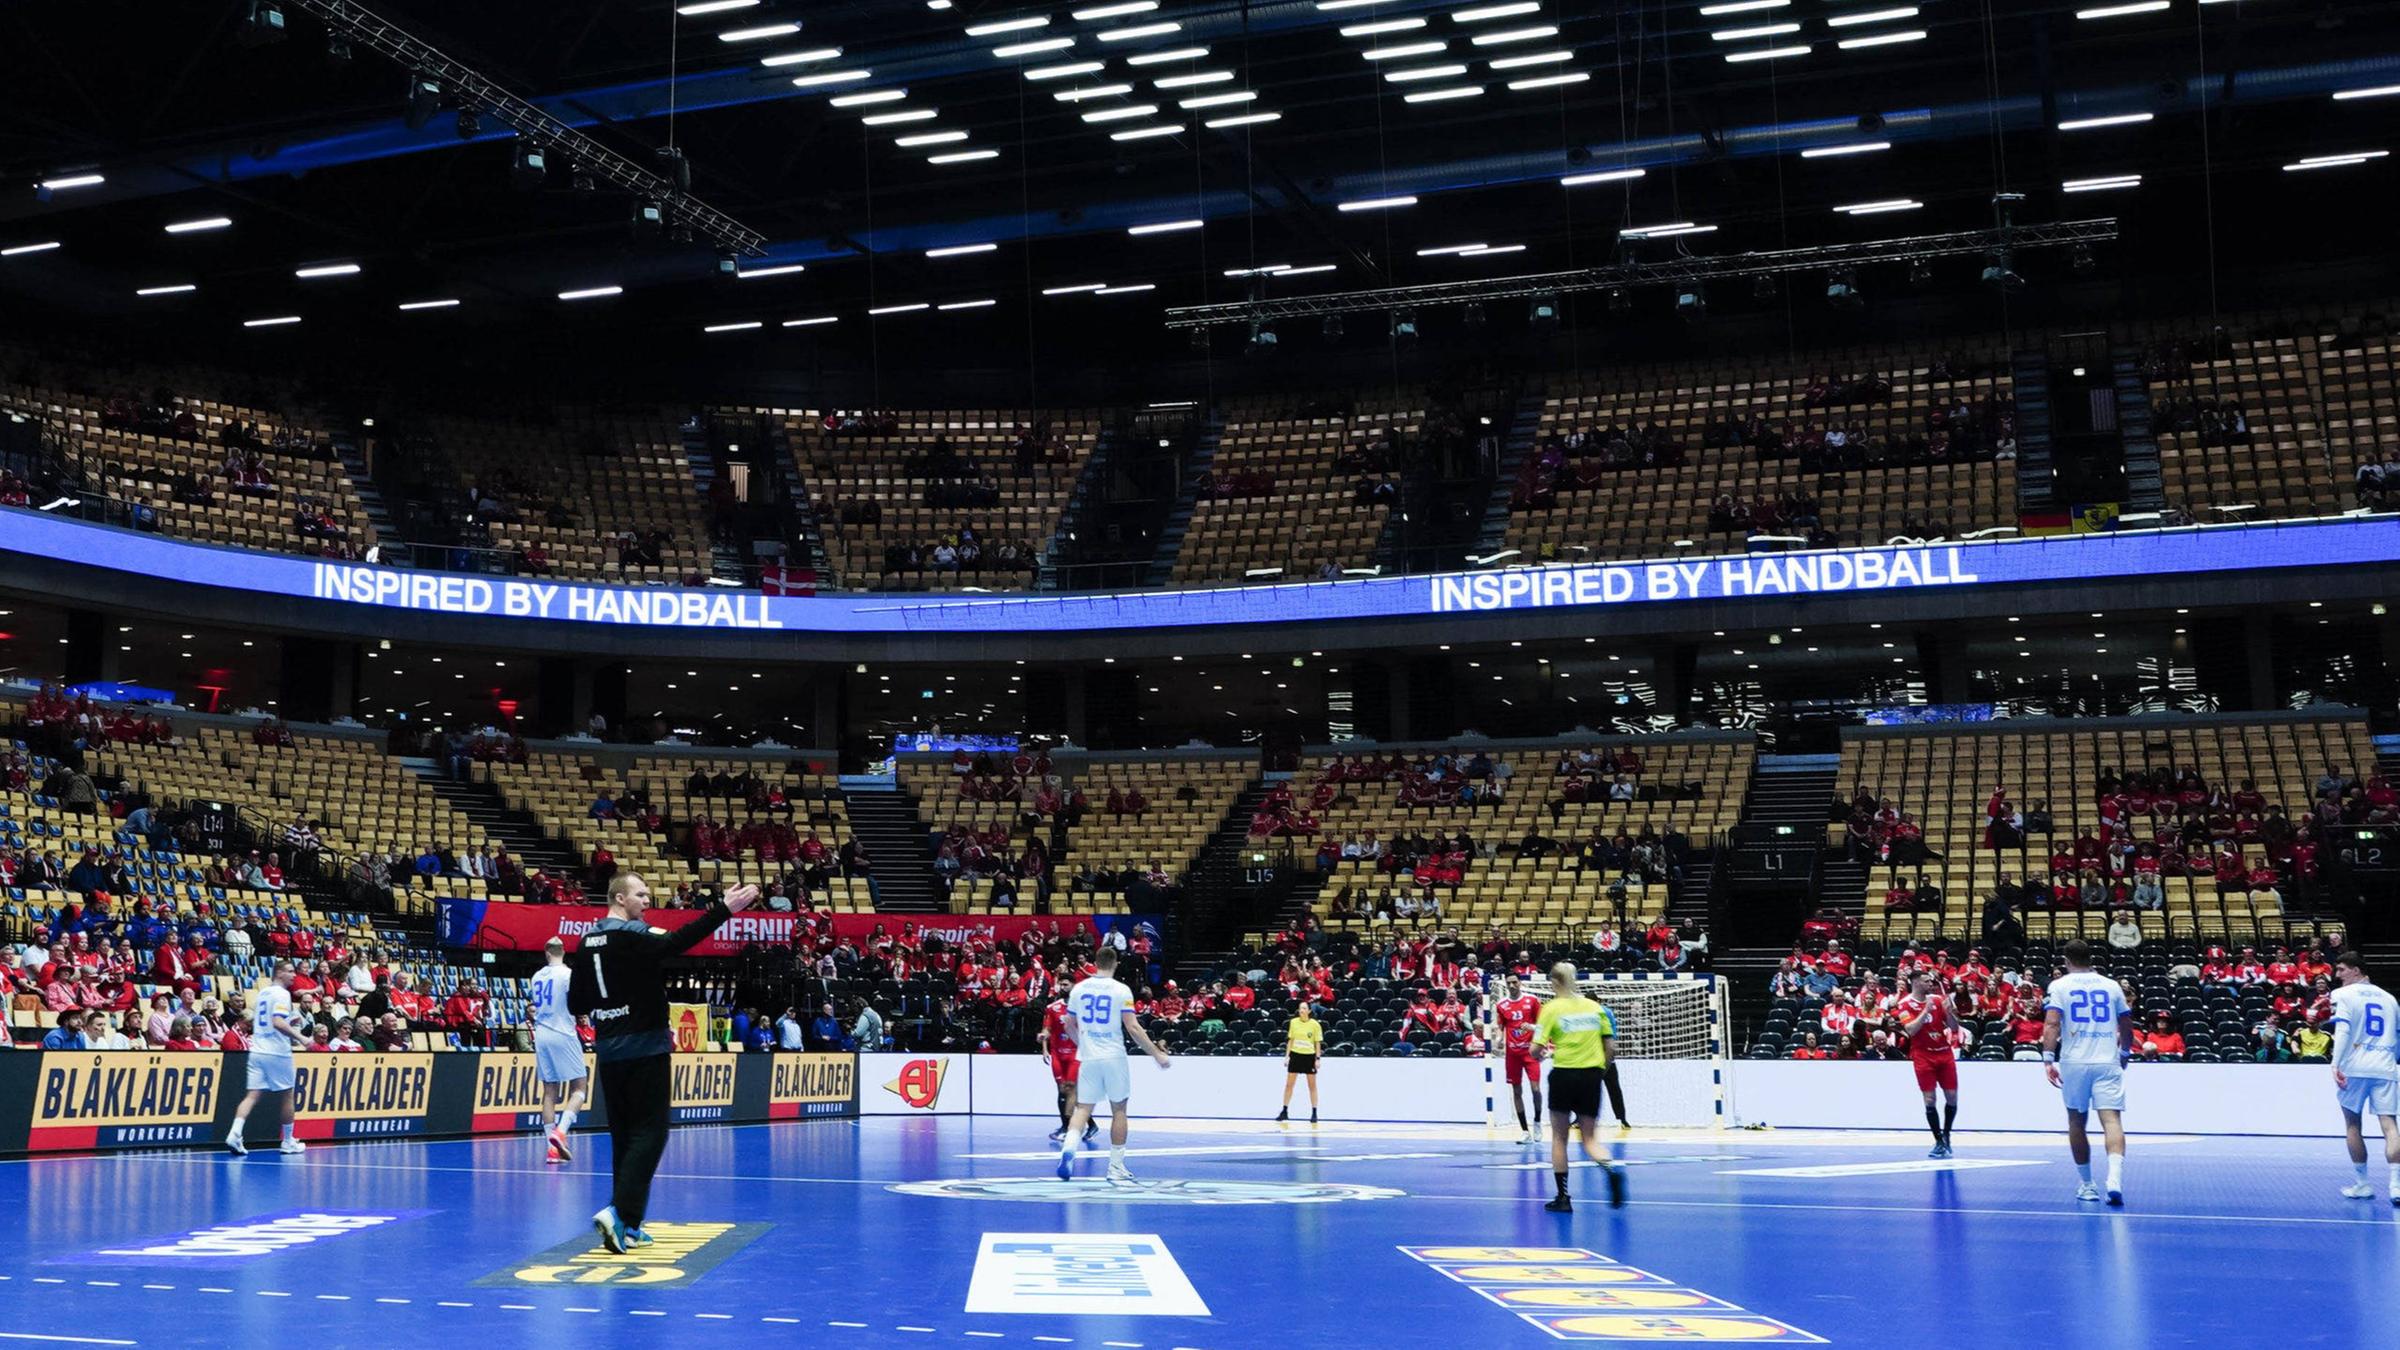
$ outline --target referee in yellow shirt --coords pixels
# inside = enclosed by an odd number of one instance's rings
[[[1544,1208],[1555,1213],[1570,1213],[1568,1136],[1571,1124],[1579,1135],[1585,1155],[1605,1171],[1611,1207],[1623,1205],[1626,1187],[1621,1171],[1598,1154],[1597,1139],[1605,1068],[1613,1053],[1613,1021],[1605,1007],[1579,993],[1575,965],[1561,961],[1551,969],[1552,996],[1542,1005],[1533,1036],[1536,1053],[1552,1061],[1547,1094],[1551,1113],[1551,1151],[1557,1194]]]
[[[1275,1119],[1279,1122],[1286,1122],[1294,1087],[1300,1079],[1306,1078],[1310,1107],[1310,1124],[1316,1124],[1318,1103],[1317,1067],[1323,1040],[1323,1024],[1313,1017],[1313,1004],[1303,1000],[1287,1026],[1287,1078],[1283,1093],[1282,1108]]]

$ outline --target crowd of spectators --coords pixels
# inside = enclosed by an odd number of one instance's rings
[[[954,530],[945,531],[929,539],[895,542],[885,547],[884,571],[888,573],[929,572],[980,573],[1027,573],[1039,569],[1041,547],[1031,540],[1004,539],[990,543],[970,524],[962,524]]]
[[[23,718],[27,743],[36,752],[65,755],[71,748],[89,750],[113,744],[155,746],[176,744],[176,735],[172,722],[164,716],[151,716],[131,706],[103,704],[86,693],[71,694],[57,683],[45,683],[28,699]]]
[[[1587,491],[1601,487],[1619,473],[1678,466],[1685,462],[1685,451],[1667,430],[1648,424],[1636,426],[1584,427],[1543,437],[1526,458],[1511,489],[1510,511],[1545,510],[1556,507],[1560,492]]]
[[[2359,507],[2379,511],[2400,509],[2400,453],[2387,452],[2379,459],[2371,452],[2362,452],[2354,477],[2355,500]]]

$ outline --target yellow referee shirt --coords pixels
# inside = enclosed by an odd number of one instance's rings
[[[1289,1021],[1287,1029],[1287,1045],[1289,1053],[1297,1055],[1318,1055],[1322,1043],[1323,1023],[1313,1018],[1294,1017]]]
[[[1543,1004],[1534,1033],[1534,1041],[1552,1046],[1551,1063],[1558,1068],[1601,1068],[1607,1060],[1606,1038],[1613,1034],[1613,1022],[1605,1008],[1584,996],[1570,994],[1552,998]]]

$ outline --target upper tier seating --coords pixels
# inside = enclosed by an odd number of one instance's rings
[[[984,409],[859,412],[803,410],[783,414],[787,438],[821,527],[831,563],[844,586],[861,589],[956,590],[970,586],[990,590],[1027,589],[1099,437],[1101,415],[1092,409],[1055,412]],[[972,557],[957,556],[971,537]]]
[[[182,393],[155,404],[150,393],[98,392],[79,382],[73,388],[50,384],[0,384],[0,408],[19,409],[42,419],[80,459],[91,490],[150,511],[160,532],[182,538],[265,551],[356,557],[379,541],[345,469],[331,454],[323,433],[263,411]]]
[[[1846,546],[2016,524],[2013,464],[1993,459],[2013,404],[2003,351],[1983,349],[1945,357],[1888,351],[1720,362],[1598,373],[1545,398],[1535,451],[1513,491],[1507,541],[1533,561],[1663,558],[1689,547],[1701,553],[1739,552],[1748,533],[1808,537],[1807,515]],[[1838,432],[1843,442],[1886,446],[1863,455],[1865,467],[1840,467],[1843,452],[1821,456],[1804,444]],[[1540,481],[1539,446],[1582,433],[1586,441],[1546,482]],[[1762,525],[1712,509],[1729,502],[1746,509],[1781,498],[1785,509]],[[1780,435],[1781,450],[1765,453],[1745,439],[1753,422]],[[1911,456],[1905,449],[1913,438],[1928,443],[1927,453]],[[1618,450],[1611,464],[1610,445],[1620,432],[1632,451]]]
[[[434,432],[477,502],[476,518],[489,527],[495,546],[516,553],[517,571],[577,578],[676,583],[711,574],[712,562],[706,503],[692,475],[675,414],[666,411],[561,409],[543,420],[510,421],[444,416],[433,419]]]
[[[1229,409],[1207,481],[1197,496],[1188,530],[1174,562],[1176,583],[1242,581],[1252,571],[1272,580],[1314,580],[1329,566],[1336,570],[1370,565],[1397,492],[1376,493],[1375,485],[1394,481],[1401,443],[1424,430],[1427,402],[1421,393],[1406,392],[1325,415],[1294,409],[1291,397],[1253,401]]]

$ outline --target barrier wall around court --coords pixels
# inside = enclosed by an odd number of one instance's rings
[[[2217,1135],[2335,1136],[2343,1132],[2329,1069],[2321,1065],[2136,1064],[2127,1068],[2125,1126],[2130,1132]],[[1923,1130],[1922,1101],[1908,1063],[1738,1061],[1730,1067],[1735,1087],[1730,1115],[1737,1124],[1790,1128]],[[2047,1084],[2040,1063],[1969,1063],[1960,1064],[1960,1129],[2058,1133],[2065,1122],[2059,1092]]]
[[[241,1053],[104,1051],[96,1052],[13,1052],[0,1056],[0,1155],[220,1144],[243,1095],[247,1056]],[[295,1133],[308,1140],[462,1136],[534,1130],[542,1119],[544,1096],[531,1053],[300,1054],[295,1057]],[[672,1117],[678,1123],[741,1123],[783,1119],[856,1117],[861,1075],[856,1055],[774,1054],[675,1054]],[[253,1146],[271,1146],[278,1126],[272,1112],[262,1107],[248,1125]],[[579,1122],[586,1128],[605,1127],[607,1106],[594,1079],[591,1103]]]

